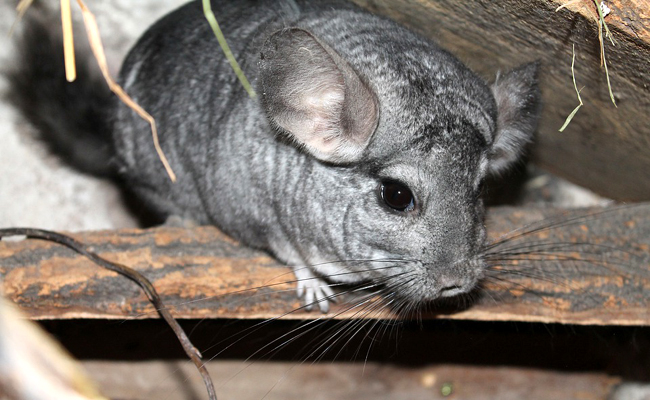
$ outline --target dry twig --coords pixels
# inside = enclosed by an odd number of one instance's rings
[[[138,272],[124,265],[109,261],[99,256],[87,248],[84,244],[69,236],[61,234],[56,232],[38,229],[26,228],[7,228],[5,229],[0,229],[0,238],[8,236],[24,236],[51,241],[67,247],[84,256],[104,268],[124,276],[133,281],[141,287],[158,313],[169,325],[176,335],[186,353],[193,362],[201,374],[211,400],[216,400],[217,398],[213,383],[207,370],[201,359],[202,355],[193,345],[182,328],[165,306],[155,288],[148,279]]]

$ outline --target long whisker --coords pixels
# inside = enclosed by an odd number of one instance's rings
[[[647,206],[647,204],[628,204],[592,212],[586,212],[585,214],[567,218],[563,216],[559,216],[534,222],[525,226],[511,231],[503,235],[494,241],[485,246],[484,250],[489,250],[525,236],[580,223],[595,218],[600,218],[609,214],[639,207]]]
[[[345,308],[332,316],[325,316],[306,322],[300,326],[291,330],[290,332],[284,334],[263,346],[248,357],[245,361],[248,361],[269,347],[283,339],[291,335],[296,334],[296,335],[276,345],[265,353],[264,356],[267,356],[275,352],[281,348],[303,336],[317,328],[319,323],[337,318],[341,315],[361,306],[371,300],[376,294],[372,293],[365,296],[361,299]],[[238,373],[229,378],[229,380],[233,378],[245,370],[248,366],[237,372]],[[274,318],[263,322],[268,322],[272,320],[277,320]],[[343,319],[339,324],[345,322]],[[249,332],[247,335],[251,334],[253,332]],[[367,289],[367,286],[362,289]]]
[[[317,276],[312,278],[292,279],[280,282],[270,283],[266,283],[258,286],[241,289],[219,294],[212,296],[207,296],[197,299],[193,299],[176,303],[170,303],[165,307],[169,308],[183,306],[209,300],[251,292],[255,292],[261,290],[291,284],[318,279]],[[392,266],[363,269],[355,271],[349,271],[322,276],[328,279],[337,278],[369,272],[388,270],[396,267]],[[410,262],[412,261],[397,259],[373,259],[365,262],[383,263]],[[141,313],[130,318],[136,318],[155,313],[157,309]],[[329,286],[342,286],[347,285],[344,283],[330,283]],[[294,288],[290,289],[278,290],[276,292],[281,292],[279,293],[296,290]],[[255,293],[254,296],[264,296],[269,294],[263,293]],[[277,276],[279,277],[290,274],[294,271],[290,271]],[[338,261],[336,262],[331,262],[331,264],[347,262],[345,261]],[[361,260],[354,260],[351,262],[361,263]],[[266,282],[271,282],[278,278],[276,277]],[[322,263],[319,265],[325,265],[328,263]],[[301,267],[302,268],[309,268],[309,266]]]
[[[313,303],[303,305],[295,309],[286,312],[276,317],[271,318],[256,324],[246,329],[247,333],[243,336],[220,351],[215,357],[249,335],[253,333],[265,325],[273,321],[282,319],[284,317],[291,314],[305,309],[318,303],[318,301],[314,301]],[[365,291],[382,284],[382,282],[376,283],[361,286],[345,292],[336,293],[332,296],[328,296],[324,299],[331,300],[337,297],[352,293]],[[311,321],[309,323],[325,320],[334,319],[338,317],[356,306],[355,303],[346,309],[344,309],[331,316],[322,316]],[[224,339],[208,348],[208,350],[217,345],[221,344],[226,341],[233,338],[236,335],[232,335],[229,337]],[[372,294],[367,296],[372,298]]]
[[[571,252],[553,252],[547,251],[525,252],[514,252],[505,254],[498,256],[492,256],[486,259],[492,266],[487,268],[494,270],[500,265],[504,265],[517,266],[521,268],[532,268],[541,269],[540,265],[534,265],[541,263],[547,264],[552,263],[556,268],[567,265],[567,261],[582,275],[596,275],[599,273],[592,269],[581,268],[580,265],[589,266],[598,266],[618,275],[626,277],[630,277],[645,273],[637,269],[629,271],[629,264],[622,260],[615,259],[611,257],[604,258],[602,254],[585,252],[577,255],[575,250]]]
[[[361,325],[352,336],[354,336],[365,326],[369,324],[368,320],[362,317],[362,318],[341,321],[336,325],[344,325],[334,331],[333,335],[328,335],[328,339],[326,340],[319,346],[304,357],[302,357],[302,361],[298,364],[292,365],[285,373],[282,378],[275,383],[267,392],[263,398],[264,398],[284,379],[291,373],[291,371],[299,365],[303,365],[307,360],[312,359],[314,355],[322,348],[326,346],[319,356],[314,359],[312,363],[319,361],[344,334],[347,331],[354,329],[354,328],[344,322],[355,321],[355,325]],[[331,328],[319,336],[323,336],[333,329]],[[349,343],[349,339],[341,349],[341,350]],[[340,350],[334,358],[335,360],[340,353]],[[335,338],[334,342],[331,342],[331,338]]]

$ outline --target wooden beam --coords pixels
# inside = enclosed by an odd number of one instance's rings
[[[614,209],[562,211],[544,208],[494,208],[489,211],[488,230],[494,241],[506,233],[531,224],[528,229],[556,224],[527,234],[515,233],[516,237],[494,248],[502,262],[494,262],[490,276],[473,296],[475,301],[462,310],[454,304],[437,308],[427,317],[479,320],[535,321],[586,324],[650,325],[650,203]],[[91,246],[101,256],[137,269],[149,278],[177,318],[265,318],[310,319],[323,317],[319,312],[294,311],[301,306],[295,294],[292,272],[265,254],[242,246],[212,227],[187,229],[162,227],[153,229],[89,232],[71,234],[77,239]],[[157,318],[156,313],[135,284],[116,274],[102,269],[68,249],[52,243],[36,240],[0,241],[0,276],[4,282],[4,294],[33,319],[104,318]],[[335,318],[359,317],[353,311],[342,312],[347,306],[341,302],[328,316]],[[364,317],[394,317],[385,312]],[[515,254],[536,249],[539,254]]]
[[[618,108],[610,100],[605,70],[602,65],[595,0],[564,0],[542,1],[510,0],[495,1],[487,0],[467,1],[445,0],[354,0],[375,13],[386,15],[407,25],[436,41],[466,62],[469,66],[488,80],[493,81],[496,73],[526,62],[542,60],[542,75],[543,111],[535,153],[536,161],[548,170],[610,198],[625,200],[650,200],[650,144],[650,6],[650,0],[610,0],[603,2],[612,10],[605,19],[617,45],[603,39],[612,89]],[[575,76],[584,104],[563,133],[557,132],[578,102],[572,80],[571,67],[573,44],[576,53]],[[563,10],[555,11],[561,5],[567,5]]]
[[[615,390],[621,379],[604,373],[556,371],[530,368],[470,366],[454,365],[408,366],[370,362],[348,363],[339,362],[292,364],[277,362],[261,362],[248,369],[246,363],[234,361],[211,361],[206,363],[209,371],[215,378],[219,387],[219,397],[258,400],[262,398],[292,400],[309,398],[318,399],[333,399],[372,398],[388,400],[394,399],[497,398],[501,400],[514,400],[538,398],[554,399],[605,399]],[[157,361],[138,362],[86,361],[81,364],[102,388],[102,393],[111,398],[140,398],[178,400],[190,398],[205,389],[188,363]]]

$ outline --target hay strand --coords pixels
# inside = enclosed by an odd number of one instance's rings
[[[90,46],[102,74],[110,90],[124,103],[133,110],[143,119],[149,123],[151,130],[154,147],[171,181],[176,182],[176,176],[160,145],[156,126],[155,119],[132,99],[115,80],[111,77],[106,60],[105,54],[95,17],[82,0],[76,0],[81,10]],[[76,71],[74,65],[74,51],[71,20],[70,5],[70,0],[61,0],[63,33],[64,39],[64,51],[66,74],[67,81],[73,81],[76,76]],[[10,31],[10,35],[12,34],[15,24],[22,19],[25,13],[34,0],[20,0],[16,8],[18,14],[15,22]]]
[[[155,149],[166,171],[172,182],[175,182],[177,178],[170,165],[160,146],[158,136],[156,125],[154,118],[131,98],[115,80],[111,76],[109,72],[103,47],[97,24],[94,16],[86,6],[83,0],[76,0],[80,8],[81,8],[84,22],[91,49],[97,61],[101,71],[111,91],[117,95],[119,99],[132,109],[142,118],[150,124]]]
[[[611,102],[617,107],[611,84],[604,43],[604,38],[609,39],[612,45],[616,45],[612,34],[604,19],[606,15],[603,10],[604,2],[600,5],[597,0],[586,0],[585,5],[592,3],[596,6],[597,13],[594,17],[592,8],[586,7],[591,15],[596,21],[598,29],[598,35],[600,51],[601,64],[604,68],[605,72],[607,85]],[[576,85],[574,69],[575,57],[575,45],[573,45],[573,54],[571,68],[574,87],[576,91],[579,103],[569,115],[562,126],[558,131],[563,132],[578,111],[583,105],[583,103]],[[585,0],[570,0],[556,8],[556,12]]]
[[[10,37],[12,36],[15,29],[16,25],[23,17],[28,8],[30,7],[33,2],[33,0],[20,0],[16,6],[17,16],[10,28],[8,36]]]
[[[598,17],[599,42],[600,46],[601,61],[601,65],[604,66],[606,77],[607,84],[610,98],[615,107],[617,106],[613,93],[610,78],[609,72],[606,59],[604,43],[603,34],[603,27],[605,31],[605,37],[609,39],[612,45],[615,46],[615,43],[612,35],[604,19],[604,15],[602,7],[599,5],[597,0],[593,0],[596,6]]]
[[[574,64],[575,66],[575,44],[573,44],[572,51],[572,58],[571,69],[574,88],[576,92],[579,103],[569,115],[562,126],[558,131],[563,132],[578,111],[583,105],[583,102],[580,95],[580,91],[578,90],[575,75]]]
[[[247,92],[250,98],[255,98],[256,94],[240,67],[232,53],[228,45],[211,8],[210,0],[202,0],[204,14],[214,33],[223,52],[240,82]]]
[[[61,15],[63,38],[64,57],[65,63],[66,80],[69,82],[73,82],[76,78],[75,58],[71,12],[70,0],[61,0]]]

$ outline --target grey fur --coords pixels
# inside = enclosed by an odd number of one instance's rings
[[[436,45],[393,22],[368,13],[344,2],[299,1],[279,2],[251,1],[212,1],[233,52],[258,90],[260,100],[250,100],[235,78],[202,14],[200,2],[192,2],[159,21],[142,37],[124,61],[119,79],[128,93],[157,119],[161,145],[180,180],[171,184],[153,148],[148,125],[132,111],[115,100],[110,112],[116,165],[129,187],[160,213],[179,215],[215,225],[250,246],[265,249],[294,268],[309,301],[315,297],[326,311],[328,290],[316,276],[335,282],[380,281],[410,305],[470,291],[481,277],[485,266],[478,255],[485,240],[481,184],[487,173],[501,171],[519,158],[535,129],[539,107],[539,94],[536,81],[537,65],[528,65],[500,77],[491,89],[454,57]],[[407,185],[416,199],[412,211],[397,211],[384,204],[379,189],[386,180]]]

